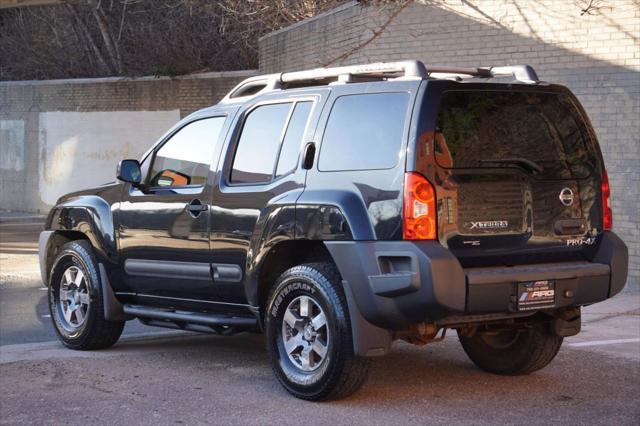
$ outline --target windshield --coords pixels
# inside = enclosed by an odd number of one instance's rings
[[[443,94],[440,105],[434,141],[436,159],[441,167],[456,168],[517,167],[540,179],[562,179],[583,178],[589,176],[595,164],[595,155],[587,139],[588,135],[578,111],[568,96],[562,94],[506,91],[450,91]]]

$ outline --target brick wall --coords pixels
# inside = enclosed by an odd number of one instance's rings
[[[519,2],[508,0],[433,0],[411,3],[389,21],[397,6],[363,6],[352,2],[319,16],[265,36],[260,41],[260,71],[269,72],[388,60],[419,59],[428,64],[458,66],[485,66],[527,63],[533,66],[543,80],[568,85],[580,99],[590,116],[598,134],[613,190],[614,228],[627,242],[630,253],[630,282],[638,284],[640,280],[640,134],[640,7],[635,0],[621,0],[598,2],[603,7],[582,16],[580,7],[589,1],[530,0]]]
[[[257,71],[241,71],[237,72],[209,73],[180,78],[139,78],[135,79],[115,78],[11,82],[0,82],[0,205],[0,209],[26,211],[47,211],[55,197],[42,192],[57,186],[67,187],[64,176],[74,177],[73,187],[77,188],[112,179],[115,173],[115,165],[122,155],[137,156],[144,151],[165,131],[180,118],[198,109],[215,104],[236,84]],[[71,118],[77,121],[72,125],[90,127],[93,120],[112,120],[114,131],[112,136],[109,131],[96,134],[98,126],[67,138],[72,140],[50,140],[53,134],[65,134],[59,130],[66,123],[55,123],[56,117]],[[93,174],[81,180],[67,169],[76,169],[82,155],[110,172],[105,176]],[[46,157],[52,152],[57,155],[58,160]],[[103,142],[98,144],[93,136]],[[90,145],[91,151],[85,149]]]

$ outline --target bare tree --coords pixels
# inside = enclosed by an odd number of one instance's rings
[[[593,15],[599,13],[602,9],[607,8],[611,9],[607,5],[605,0],[579,0],[578,5],[580,8],[580,16],[587,15]]]
[[[258,37],[341,4],[339,0],[79,0],[74,2],[54,6],[26,7],[0,10],[0,80],[87,77],[118,75],[177,75],[210,70],[232,70],[258,67]]]

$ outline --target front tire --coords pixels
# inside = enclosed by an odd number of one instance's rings
[[[283,273],[276,282],[268,301],[265,321],[267,348],[272,368],[277,378],[286,390],[296,397],[307,400],[316,401],[341,398],[350,395],[361,387],[367,377],[370,363],[369,359],[356,357],[353,352],[353,343],[347,304],[339,275],[334,265],[330,263],[313,263],[293,267]]]
[[[535,324],[532,328],[508,330],[493,333],[487,332],[476,332],[472,337],[466,337],[458,331],[459,338],[463,348],[470,359],[480,368],[488,372],[500,375],[526,375],[541,369],[548,365],[556,356],[564,339],[552,333],[545,323]]]
[[[97,263],[91,245],[85,241],[71,241],[63,246],[55,260],[50,276],[49,289],[49,307],[54,327],[62,343],[69,348],[79,350],[91,350],[108,348],[117,342],[124,328],[124,321],[108,321],[104,319],[104,308]]]

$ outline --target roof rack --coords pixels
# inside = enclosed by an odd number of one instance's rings
[[[236,85],[221,101],[252,96],[268,91],[290,87],[296,87],[337,83],[345,83],[383,79],[413,79],[436,78],[458,78],[462,75],[473,77],[488,78],[507,76],[513,76],[516,80],[526,83],[538,83],[539,79],[534,69],[528,65],[520,65],[484,68],[468,68],[425,66],[421,61],[413,60],[395,62],[382,62],[369,64],[327,68],[318,68],[309,70],[270,74],[251,77]]]
[[[323,84],[337,81],[346,83],[354,81],[358,78],[404,78],[408,79],[413,78],[422,79],[428,75],[423,62],[415,61],[410,61],[379,63],[328,68],[321,68],[251,77],[241,82],[228,93],[223,100],[251,96],[261,92],[283,88],[287,86]]]

